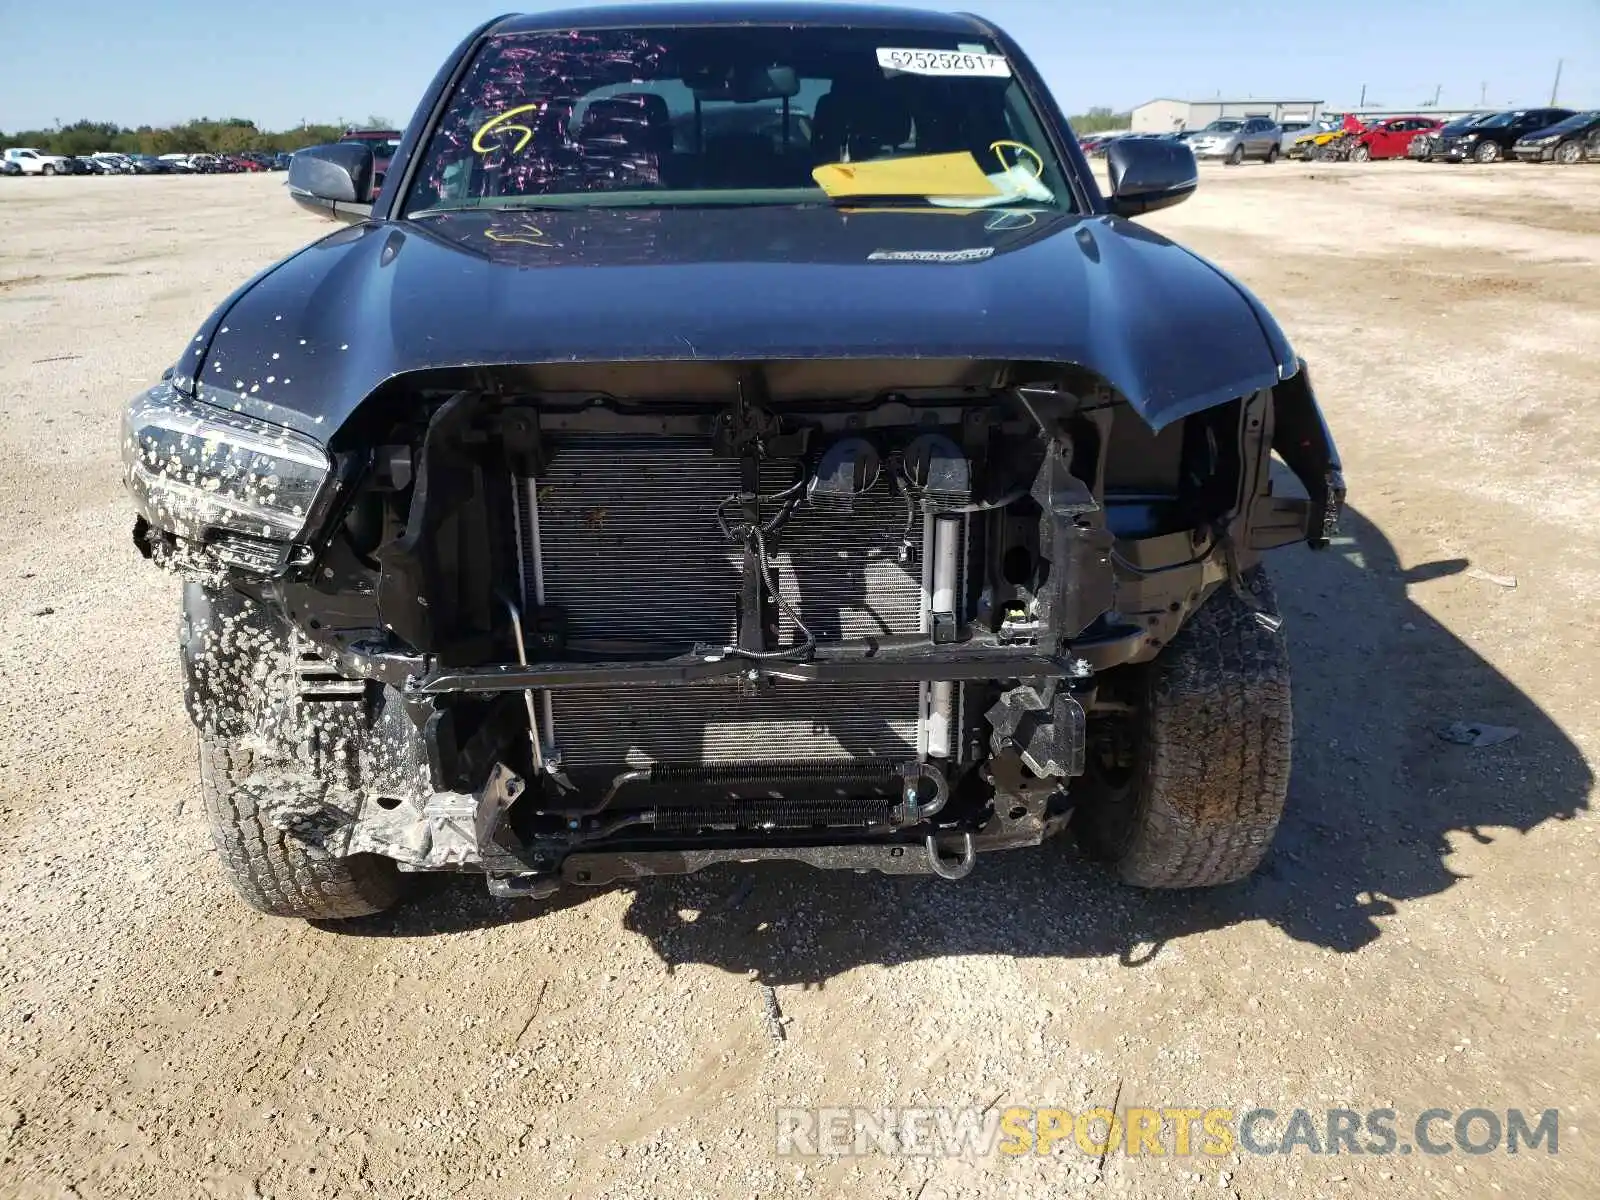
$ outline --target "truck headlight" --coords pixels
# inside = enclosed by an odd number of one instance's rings
[[[132,399],[124,410],[122,430],[123,479],[146,519],[156,527],[188,538],[203,539],[212,531],[226,531],[287,544],[304,532],[332,472],[329,457],[317,441],[290,430],[187,398],[165,382]]]

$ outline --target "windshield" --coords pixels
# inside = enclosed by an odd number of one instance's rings
[[[1525,114],[1521,111],[1511,111],[1500,113],[1492,116],[1478,124],[1477,128],[1503,128],[1512,124]]]
[[[1205,127],[1205,132],[1232,132],[1241,128],[1242,122],[1238,120],[1219,119],[1212,122]]]
[[[1590,124],[1600,121],[1600,110],[1577,113],[1556,123],[1535,132],[1554,134],[1563,134],[1580,130]]]
[[[570,207],[847,203],[893,198],[921,206],[984,207],[1005,203],[1067,208],[1067,186],[1044,129],[1005,59],[987,42],[967,35],[861,28],[743,26],[512,33],[488,40],[464,74],[427,145],[407,200],[407,215],[461,208]]]

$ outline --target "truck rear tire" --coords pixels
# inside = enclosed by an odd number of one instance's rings
[[[1139,679],[1137,709],[1122,753],[1108,753],[1105,745],[1083,787],[1087,795],[1072,817],[1078,840],[1090,855],[1105,860],[1123,882],[1147,888],[1185,888],[1221,885],[1243,879],[1257,868],[1274,837],[1285,803],[1291,762],[1292,724],[1289,659],[1283,634],[1265,627],[1250,607],[1225,585],[1207,600]],[[1247,587],[1262,609],[1276,614],[1276,600],[1263,569],[1247,574]]]
[[[201,789],[212,838],[225,874],[245,901],[264,914],[313,920],[341,920],[379,913],[400,900],[406,883],[393,861],[369,854],[339,859],[314,844],[299,839],[263,820],[250,790],[240,786],[255,770],[254,754],[237,741],[200,734]]]

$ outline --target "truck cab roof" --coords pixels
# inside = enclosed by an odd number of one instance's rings
[[[986,27],[978,18],[964,14],[845,2],[762,2],[728,3],[684,2],[616,4],[580,7],[506,16],[491,27],[490,34],[542,31],[573,28],[631,28],[765,24],[832,27],[848,26],[964,33],[985,31]]]

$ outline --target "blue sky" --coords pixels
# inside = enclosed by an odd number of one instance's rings
[[[1600,0],[1402,0],[1397,4],[1238,0],[1204,4],[1186,0],[935,0],[915,5],[979,11],[1009,30],[1028,50],[1069,113],[1100,103],[1122,109],[1155,96],[1202,98],[1222,93],[1326,100],[1334,108],[1355,103],[1365,85],[1368,102],[1404,108],[1431,97],[1440,84],[1442,106],[1507,106],[1547,102],[1558,57],[1565,57],[1560,100],[1569,105],[1600,108]],[[518,8],[514,0],[394,0],[362,5],[315,0],[268,0],[244,7],[216,0],[0,0],[0,130],[36,128],[83,118],[163,125],[196,116],[240,116],[277,129],[308,120],[361,120],[376,114],[404,122],[443,57],[478,20]]]

